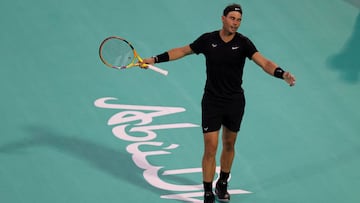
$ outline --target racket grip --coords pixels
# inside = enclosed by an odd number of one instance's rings
[[[157,72],[166,76],[168,75],[168,71],[157,67],[149,64],[147,64],[148,68],[152,70]]]

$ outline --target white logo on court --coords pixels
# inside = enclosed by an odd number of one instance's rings
[[[126,148],[127,152],[132,155],[132,159],[136,166],[143,170],[143,176],[145,180],[154,187],[168,192],[168,194],[160,195],[161,198],[166,199],[179,200],[189,202],[196,202],[201,203],[203,195],[203,188],[202,184],[192,185],[184,185],[171,183],[165,181],[166,177],[172,176],[179,177],[179,175],[184,175],[194,173],[202,173],[202,167],[180,169],[164,170],[165,166],[152,165],[149,161],[150,157],[160,155],[170,155],[172,151],[180,146],[177,144],[164,144],[164,142],[154,141],[157,137],[156,131],[164,129],[173,129],[199,127],[198,125],[190,123],[178,123],[155,125],[152,124],[153,118],[187,111],[183,107],[145,106],[135,105],[115,104],[116,98],[108,97],[98,99],[93,103],[96,107],[108,109],[117,109],[121,111],[114,114],[108,121],[108,126],[113,126],[112,131],[115,136],[120,139],[131,142]],[[239,189],[232,189],[227,191],[231,194],[247,194],[252,192]],[[144,146],[151,147],[154,151],[144,150]],[[221,168],[217,167],[216,170],[218,176]],[[214,181],[214,188],[216,181]]]

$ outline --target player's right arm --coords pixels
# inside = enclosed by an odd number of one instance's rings
[[[175,48],[168,51],[170,61],[172,60],[176,60],[181,58],[187,55],[189,55],[193,53],[193,52],[189,45],[186,45],[186,46]]]
[[[170,61],[179,59],[187,55],[194,53],[190,47],[191,46],[187,45],[186,46],[170,49],[170,50],[163,53],[162,56],[166,53],[167,53],[169,58],[167,59]],[[157,62],[155,57],[157,56],[154,57],[143,59],[143,62],[149,64],[153,64]],[[158,56],[160,56],[159,54]],[[163,62],[162,60],[161,62]]]

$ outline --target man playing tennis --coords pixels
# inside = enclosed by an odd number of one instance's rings
[[[216,156],[218,144],[218,137],[222,126],[222,151],[220,161],[220,166],[221,170],[219,179],[216,184],[215,192],[218,200],[227,202],[231,199],[227,189],[228,180],[232,165],[234,156],[234,147],[244,112],[245,102],[244,93],[242,87],[242,82],[243,70],[246,58],[252,60],[267,73],[283,80],[291,86],[295,85],[295,78],[292,74],[281,69],[278,65],[261,55],[256,48],[252,41],[245,36],[237,32],[242,20],[242,9],[240,5],[236,4],[231,4],[224,9],[222,19],[222,30],[210,32],[202,35],[192,43],[183,47],[175,48],[151,58],[144,59],[144,63],[152,64],[175,60],[179,59],[190,54],[204,54],[206,61],[206,73],[207,77],[202,100],[202,127],[204,143],[204,152],[202,161],[204,194],[204,202],[215,202],[215,197],[213,193],[212,184],[214,178],[216,165]]]

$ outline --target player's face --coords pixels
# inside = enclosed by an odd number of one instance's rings
[[[233,34],[237,32],[237,31],[240,26],[242,18],[242,16],[239,12],[235,11],[232,11],[228,13],[227,16],[222,16],[223,27],[224,31],[228,32],[229,34]]]

